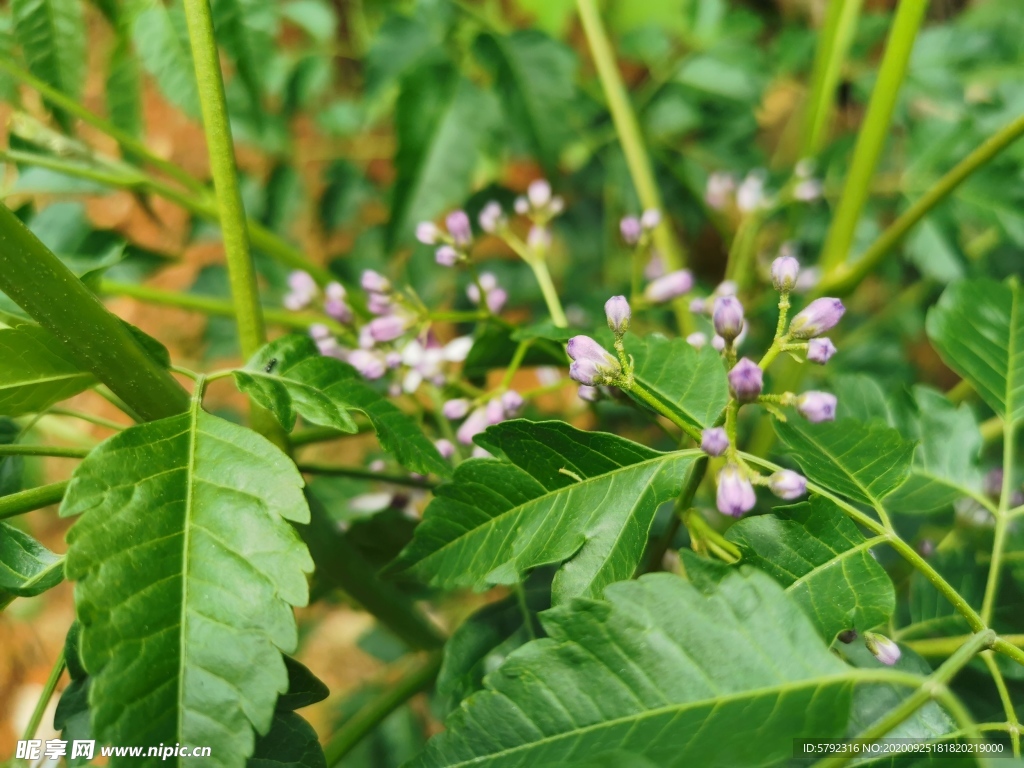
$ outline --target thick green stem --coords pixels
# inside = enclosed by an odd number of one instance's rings
[[[0,497],[0,520],[5,519],[36,510],[60,502],[64,496],[69,481],[61,481]]]
[[[80,448],[56,446],[15,444],[0,445],[0,457],[14,455],[43,456],[69,458],[84,458],[90,450]]]
[[[687,422],[671,410],[666,407],[641,385],[630,377],[630,381],[623,387],[656,412],[665,417],[698,443],[701,439],[701,431]]]
[[[389,715],[412,697],[429,686],[436,677],[441,667],[442,657],[438,651],[416,661],[396,682],[385,687],[383,691],[344,723],[331,738],[324,748],[327,765],[332,768],[340,763],[343,758],[369,733]]]
[[[981,144],[930,188],[926,193],[901,214],[854,263],[838,263],[823,278],[815,293],[845,293],[856,287],[864,277],[879,266],[884,258],[906,235],[919,221],[948,196],[965,180],[1024,134],[1024,115],[1017,118]]]
[[[870,184],[890,132],[890,126],[900,87],[904,79],[914,41],[928,6],[927,0],[901,0],[891,30],[877,80],[855,147],[844,189],[823,249],[819,264],[827,273],[846,261],[863,208],[870,191]]]
[[[805,121],[803,149],[805,156],[816,156],[823,147],[842,68],[854,36],[863,0],[833,0],[826,5],[826,14],[815,56],[812,72],[810,92],[804,114]]]
[[[184,412],[188,407],[188,395],[178,382],[148,354],[126,324],[107,310],[95,295],[4,206],[0,205],[0,288],[41,325],[55,335],[78,364],[92,373],[145,419],[157,419]]]
[[[35,707],[23,734],[22,740],[32,740],[36,735],[50,701],[66,667],[66,661],[63,648],[62,648],[52,668],[49,676],[38,699]]]
[[[546,263],[543,259],[532,258],[527,262],[534,274],[543,296],[553,323],[558,327],[567,327],[568,323],[556,288],[553,282]]]

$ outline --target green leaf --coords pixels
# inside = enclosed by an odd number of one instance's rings
[[[745,518],[731,527],[725,536],[743,549],[743,562],[751,564],[773,576],[805,611],[829,644],[839,632],[849,629],[868,630],[888,621],[895,608],[895,592],[889,576],[868,550],[871,544],[834,503],[824,497],[814,496],[810,502],[779,510],[772,514]]]
[[[395,111],[395,123],[398,145],[395,163],[397,170],[387,240],[393,245],[411,243],[415,226],[420,221],[433,219],[451,206],[461,203],[470,191],[473,174],[485,136],[493,119],[494,108],[490,96],[446,65],[416,67],[404,78]]]
[[[969,405],[954,406],[943,394],[923,386],[914,387],[914,410],[903,426],[902,433],[919,439],[909,479],[886,502],[892,510],[908,513],[933,511],[944,507],[964,496],[980,495],[982,476],[978,463],[982,442],[976,418]]]
[[[956,283],[948,287],[928,314],[926,326],[928,336],[944,361],[974,387],[985,402],[1010,425],[1024,419],[1024,310],[1020,287],[1016,282],[998,283],[988,280],[970,280]]]
[[[452,482],[438,487],[413,540],[390,568],[392,573],[408,572],[435,587],[484,587],[495,584],[516,584],[530,570],[544,564],[564,563],[554,578],[553,601],[557,603],[578,596],[598,596],[607,584],[631,577],[640,561],[657,506],[680,492],[685,472],[700,452],[661,453],[610,434],[583,432],[561,422],[513,420],[491,427],[476,437],[476,443],[502,459],[473,459],[458,465]]]
[[[304,665],[291,657],[285,656],[284,659],[289,681],[287,691],[278,698],[277,709],[290,711],[302,708],[326,699],[330,693],[327,686],[321,681]]]
[[[498,88],[512,131],[528,138],[538,159],[548,170],[556,167],[561,149],[571,134],[570,106],[575,96],[576,58],[571,49],[536,30],[520,30],[508,35],[481,35],[476,48],[495,73]]]
[[[775,422],[776,432],[810,479],[828,489],[857,501],[877,506],[884,497],[900,486],[908,477],[915,447],[914,443],[903,440],[898,431],[878,422],[862,423],[848,419],[815,424],[792,418],[787,422]]]
[[[22,479],[24,468],[24,457],[17,455],[0,457],[0,496],[11,494],[22,490]],[[11,445],[19,440],[23,429],[13,420],[6,417],[0,417],[0,445]]]
[[[279,15],[276,0],[213,0],[212,6],[218,42],[227,52],[236,65],[238,74],[253,104],[258,105],[265,89],[269,66],[279,28]]]
[[[109,60],[105,88],[107,109],[111,122],[121,130],[137,138],[143,135],[142,74],[138,60],[131,49],[130,40],[122,33],[112,48]]]
[[[0,368],[0,413],[15,416],[44,410],[53,404],[77,394],[92,385],[95,381],[91,373],[83,372],[68,354],[61,343],[46,330],[35,325],[23,324],[12,328],[0,329],[0,360],[4,361]]]
[[[86,70],[86,30],[80,0],[12,0],[11,5],[16,40],[21,46],[30,71],[38,77],[65,94],[76,99],[80,96]],[[58,111],[57,116],[67,129],[72,123],[70,116]]]
[[[669,339],[659,334],[649,334],[642,337],[629,333],[625,338],[626,353],[634,356],[634,378],[649,391],[667,408],[675,412],[689,423],[701,428],[713,425],[724,409],[729,397],[726,374],[719,355],[710,345],[698,350],[681,338]]]
[[[186,25],[182,8],[178,3],[167,7],[159,0],[138,0],[138,8],[132,23],[132,36],[135,49],[145,68],[154,78],[164,96],[191,117],[196,118],[200,115],[199,101]]]
[[[253,755],[247,762],[248,768],[326,768],[326,759],[315,731],[301,716],[289,711],[280,711],[275,714],[270,731],[258,739]]]
[[[599,765],[615,756],[665,768],[731,768],[776,765],[792,755],[793,738],[808,733],[825,739],[841,734],[846,724],[855,673],[832,655],[806,616],[769,576],[747,569],[701,589],[671,574],[654,574],[608,587],[605,601],[579,599],[541,615],[549,637],[516,650],[485,682],[486,690],[469,698],[447,722],[447,730],[432,740],[413,768],[454,768],[471,765],[492,768],[532,765]]]
[[[346,432],[354,432],[356,427],[347,413],[348,409],[360,410],[369,418],[376,431],[382,447],[409,469],[425,474],[434,473],[444,477],[450,475],[451,468],[413,420],[366,383],[354,368],[334,358],[321,355],[308,335],[292,334],[276,340],[261,349],[235,377],[239,389],[273,412],[287,429],[294,427],[296,412],[311,423],[333,427]]]
[[[269,731],[278,695],[287,689],[288,673],[281,654],[294,650],[298,635],[291,607],[307,603],[307,574],[313,563],[291,522],[309,521],[300,474],[280,450],[252,431],[207,414],[194,402],[189,412],[127,429],[97,446],[76,469],[61,508],[62,517],[82,515],[68,534],[67,576],[76,582],[76,609],[82,625],[82,661],[90,673],[90,705],[95,738],[113,744],[185,743],[212,747],[214,764],[239,768],[253,752],[256,732]]]
[[[59,584],[64,579],[63,558],[50,551],[28,534],[6,523],[0,523],[0,605],[4,604],[14,597],[30,597],[35,596]]]

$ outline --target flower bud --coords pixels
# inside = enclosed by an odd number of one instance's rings
[[[501,403],[506,418],[512,418],[516,416],[522,408],[525,402],[522,396],[517,392],[513,390],[509,390],[501,395]]]
[[[493,458],[493,454],[488,451],[480,446],[474,446],[471,454],[472,458],[482,459]]]
[[[481,209],[478,219],[481,229],[485,232],[492,234],[503,228],[506,222],[505,216],[501,205],[496,201],[490,201]]]
[[[448,420],[457,420],[463,418],[469,411],[471,403],[467,398],[458,398],[456,399],[451,399],[445,402],[442,407],[442,413]]]
[[[649,231],[658,227],[661,222],[661,214],[659,210],[655,209],[648,209],[642,212],[640,222],[643,228],[644,229]]]
[[[287,281],[290,289],[295,293],[311,296],[315,295],[318,289],[315,279],[308,273],[301,270],[296,270],[289,273]]]
[[[447,245],[443,245],[436,250],[435,255],[435,260],[439,265],[447,267],[453,267],[459,261],[459,254],[454,247]]]
[[[807,356],[808,361],[823,365],[834,355],[837,349],[828,337],[812,338],[808,343]]]
[[[435,441],[435,446],[442,457],[447,460],[451,459],[455,453],[455,445],[446,439],[442,438]]]
[[[689,292],[693,286],[693,279],[691,273],[686,270],[676,270],[654,280],[646,286],[644,295],[647,300],[653,303],[662,303],[672,300]]]
[[[585,385],[580,385],[577,391],[578,397],[583,400],[589,402],[595,402],[601,399],[601,391],[596,387]]]
[[[716,499],[716,505],[720,512],[735,517],[739,517],[754,507],[756,503],[756,496],[753,486],[740,467],[734,464],[728,464],[718,473],[718,485]]]
[[[362,288],[366,291],[382,293],[389,293],[391,290],[391,283],[387,278],[373,270],[365,270],[362,274],[360,282]]]
[[[386,365],[384,360],[378,355],[368,350],[358,349],[353,351],[348,355],[347,362],[352,366],[362,375],[368,379],[377,379],[383,377],[386,371]]]
[[[691,300],[689,306],[689,311],[693,314],[705,314],[707,307],[707,301],[703,298],[698,297]]]
[[[868,649],[879,661],[888,666],[892,666],[896,664],[901,657],[901,651],[898,645],[894,641],[883,635],[871,632],[868,632],[864,634],[865,643]]]
[[[726,348],[726,342],[724,338],[717,334],[715,334],[711,340],[711,345],[716,351],[721,352]]]
[[[809,421],[815,423],[834,420],[836,415],[837,399],[835,395],[829,393],[817,391],[811,391],[801,394],[797,399],[797,411]]]
[[[552,240],[550,231],[545,226],[534,225],[529,230],[526,241],[529,248],[533,251],[547,250],[551,246]]]
[[[514,209],[517,214],[524,215],[528,213],[530,209],[530,205],[529,202],[525,196],[519,196],[514,201]]]
[[[640,220],[634,216],[627,216],[620,220],[620,233],[624,242],[628,245],[636,245],[639,241],[642,235],[643,229]]]
[[[739,300],[734,295],[722,295],[715,299],[712,317],[714,327],[717,334],[724,338],[727,342],[731,342],[742,332],[744,324],[744,309]]]
[[[643,274],[645,279],[652,281],[664,276],[666,274],[664,262],[661,256],[657,251],[653,251],[644,270]]]
[[[505,420],[505,411],[500,398],[493,398],[486,403],[485,408],[485,414],[488,425],[495,425],[500,423]]]
[[[799,277],[800,267],[799,262],[792,256],[785,255],[777,258],[773,261],[771,268],[771,276],[773,287],[780,292],[788,292],[792,290],[797,283]]]
[[[457,210],[448,214],[445,222],[449,233],[456,246],[464,248],[472,243],[472,230],[469,217],[465,211]]]
[[[581,384],[592,386],[608,383],[619,376],[621,369],[619,361],[599,344],[590,337],[580,335],[570,339],[567,345],[567,351],[573,362],[570,366],[569,374],[571,378]]]
[[[440,242],[442,234],[439,228],[432,222],[421,222],[416,226],[415,237],[421,243],[427,245],[435,245]]]
[[[492,314],[498,314],[507,302],[508,295],[506,290],[500,287],[492,290],[487,293],[486,301],[488,308]]]
[[[806,492],[807,479],[800,474],[790,470],[783,469],[772,474],[769,479],[769,487],[773,494],[784,500],[792,500],[802,497]]]
[[[744,357],[738,361],[728,374],[728,380],[731,393],[740,403],[754,402],[759,396],[763,388],[763,371],[758,365],[748,358]]]
[[[393,370],[398,368],[402,362],[402,353],[395,351],[390,351],[384,357],[387,368]]]
[[[700,349],[708,343],[708,340],[706,334],[699,332],[694,332],[686,337],[686,341],[692,346],[697,349]]]
[[[386,315],[374,319],[367,325],[370,329],[370,334],[374,341],[378,343],[393,341],[399,337],[405,332],[407,325],[407,319],[398,315]]]
[[[795,338],[807,339],[819,336],[835,327],[844,314],[845,309],[841,301],[836,298],[824,297],[815,300],[792,319],[789,329],[789,334]]]
[[[374,315],[385,315],[391,312],[393,302],[390,295],[381,293],[371,292],[367,296],[367,307],[369,312]]]
[[[737,188],[736,197],[737,208],[742,212],[748,213],[760,208],[766,203],[765,180],[762,172],[754,171],[747,175]]]
[[[542,209],[551,201],[552,195],[552,190],[550,185],[545,179],[537,179],[530,183],[527,190],[527,197],[530,204],[533,209]]]
[[[731,175],[723,172],[716,172],[709,175],[706,185],[705,194],[705,202],[714,210],[722,210],[726,208],[730,198],[735,189],[735,180]]]
[[[722,455],[728,450],[730,443],[725,429],[720,427],[714,427],[702,431],[700,448],[709,455],[717,457]]]
[[[317,341],[328,338],[332,336],[330,329],[325,325],[320,323],[315,323],[309,326],[309,334],[311,338]]]
[[[606,320],[609,328],[616,336],[620,336],[628,330],[631,317],[631,311],[630,306],[626,298],[620,295],[611,297],[605,305]]]
[[[468,445],[472,444],[474,436],[484,431],[489,425],[485,407],[478,407],[472,411],[456,432],[457,439],[460,443]]]
[[[334,357],[338,359],[345,359],[345,352],[340,346],[337,339],[329,335],[324,337],[315,339],[315,343],[320,354],[324,356]]]
[[[351,309],[343,299],[335,298],[326,298],[324,305],[324,310],[326,314],[338,321],[344,323],[352,322],[353,316]]]

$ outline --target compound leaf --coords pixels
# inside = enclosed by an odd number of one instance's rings
[[[640,560],[657,507],[680,491],[685,472],[699,452],[661,453],[610,434],[582,432],[564,423],[514,420],[490,427],[475,442],[501,459],[472,459],[459,465],[451,482],[438,487],[413,540],[389,569],[394,573],[408,572],[437,587],[482,587],[520,582],[526,572],[542,564],[564,563],[554,578],[553,599],[556,603],[577,596],[596,596],[611,582],[631,578]]]
[[[30,71],[58,90],[73,98],[80,97],[86,69],[86,31],[81,2],[77,0],[11,0],[11,10],[13,15],[15,36],[22,49]],[[58,116],[67,128],[72,122],[70,117],[58,111]]]
[[[309,519],[301,475],[281,451],[255,432],[205,413],[195,403],[188,413],[127,429],[97,446],[76,469],[61,508],[61,516],[81,516],[68,535],[67,576],[76,582],[76,606],[81,625],[81,658],[90,675],[89,698],[95,738],[112,744],[186,744],[212,747],[212,758],[147,758],[143,764],[210,764],[240,768],[254,749],[255,734],[270,730],[278,696],[287,689],[289,678],[281,653],[294,650],[298,635],[291,607],[307,603],[306,573],[313,569],[309,554],[289,520],[303,524]]]

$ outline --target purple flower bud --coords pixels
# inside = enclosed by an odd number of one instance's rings
[[[471,454],[473,458],[482,459],[493,458],[493,454],[488,451],[480,446],[474,446]]]
[[[725,429],[720,427],[715,427],[703,430],[700,447],[706,453],[711,456],[721,456],[728,450],[730,443]]]
[[[331,298],[327,298],[324,304],[324,311],[331,317],[343,323],[347,323],[351,322],[353,315],[351,309],[343,299]]]
[[[610,369],[618,373],[620,366],[618,360],[593,339],[584,335],[578,335],[571,338],[567,344],[567,353],[572,360],[579,362],[588,361],[602,368]]]
[[[289,287],[293,293],[307,295],[311,297],[316,294],[318,289],[317,284],[313,277],[308,272],[297,270],[289,273],[287,281]]]
[[[837,350],[831,340],[825,337],[811,339],[808,343],[807,356],[808,361],[823,365],[834,355]]]
[[[402,364],[402,356],[400,352],[396,351],[390,351],[385,356],[385,363],[388,369],[396,369]]]
[[[525,402],[522,396],[517,392],[513,390],[509,390],[501,395],[501,403],[504,410],[504,413],[507,418],[512,418],[517,415],[522,408]]]
[[[724,296],[736,296],[738,293],[738,286],[736,282],[732,280],[724,280],[715,289],[713,293],[713,297]]]
[[[642,233],[642,226],[639,219],[634,216],[626,216],[620,222],[620,233],[624,242],[628,245],[636,245],[640,240]]]
[[[773,261],[771,268],[771,275],[773,287],[778,291],[783,292],[787,292],[793,289],[797,283],[799,277],[800,267],[799,262],[792,256],[785,255],[777,258]]]
[[[689,306],[689,311],[694,314],[705,314],[707,307],[707,303],[705,299],[699,297],[691,300]]]
[[[446,439],[442,438],[435,441],[435,446],[443,459],[449,460],[455,455],[455,445]]]
[[[436,250],[435,255],[435,260],[437,264],[447,267],[453,267],[459,261],[459,253],[451,245],[443,245]]]
[[[646,286],[644,295],[647,300],[653,303],[661,303],[666,302],[688,293],[693,288],[693,279],[691,273],[686,270],[677,270],[664,275],[652,281]]]
[[[393,302],[389,294],[370,292],[367,297],[367,307],[370,313],[376,315],[385,315],[391,312]]]
[[[753,486],[740,467],[734,464],[728,464],[718,473],[718,485],[716,499],[716,505],[720,512],[735,517],[739,517],[754,507],[756,503],[756,496]]]
[[[800,474],[790,470],[783,469],[772,474],[769,479],[769,487],[773,494],[784,500],[794,500],[806,494],[807,479]]]
[[[460,443],[468,445],[472,444],[474,436],[484,431],[489,426],[485,407],[478,407],[471,412],[469,416],[462,424],[457,431],[456,436]]]
[[[610,298],[605,305],[606,320],[609,328],[616,336],[620,336],[628,330],[631,317],[631,311],[630,306],[627,300],[624,296],[619,295]]]
[[[315,323],[309,326],[309,334],[312,339],[317,340],[325,339],[331,337],[331,331],[326,325],[319,323]]]
[[[370,334],[374,341],[379,343],[393,341],[402,335],[405,331],[407,326],[407,322],[406,318],[396,315],[388,315],[386,316],[378,317],[371,321],[368,325],[370,329]]]
[[[504,213],[500,204],[496,201],[489,201],[482,209],[478,217],[478,221],[483,231],[492,234],[503,228],[506,222]]]
[[[582,385],[578,387],[577,393],[579,398],[587,402],[597,402],[601,397],[601,391],[596,387],[586,385]]]
[[[492,314],[499,314],[507,301],[508,295],[506,290],[500,287],[492,290],[487,293],[486,301],[488,308]]]
[[[723,295],[715,299],[712,318],[716,333],[728,341],[732,341],[742,332],[744,324],[744,309],[739,300],[734,295]]]
[[[829,393],[817,391],[811,391],[801,394],[797,399],[797,411],[809,421],[815,423],[834,420],[836,415],[837,399],[835,395]]]
[[[868,649],[879,661],[888,666],[892,666],[896,664],[901,657],[901,651],[898,645],[894,641],[883,635],[871,632],[868,632],[864,634],[865,643]]]
[[[706,334],[699,332],[694,332],[686,337],[686,341],[692,346],[697,349],[700,349],[708,343],[708,340]]]
[[[661,222],[661,214],[659,210],[655,209],[648,209],[642,212],[640,221],[643,229],[650,231],[658,227]]]
[[[362,375],[368,379],[377,379],[382,377],[386,371],[386,365],[379,355],[367,350],[361,349],[357,349],[349,353],[347,361],[351,365]]]
[[[426,245],[435,245],[439,243],[442,235],[440,229],[432,222],[421,222],[416,226],[415,236],[418,241]]]
[[[726,348],[726,342],[724,338],[716,334],[711,338],[711,345],[716,351],[721,352]]]
[[[533,225],[529,231],[527,237],[527,245],[531,250],[536,251],[546,250],[551,247],[552,240],[550,231],[544,226]]]
[[[365,270],[362,274],[360,283],[362,288],[366,291],[381,293],[389,293],[391,290],[391,283],[387,278],[373,270]]]
[[[644,269],[644,278],[652,282],[666,274],[665,267],[663,260],[659,253],[653,252],[647,264]]]
[[[763,371],[758,365],[748,358],[744,357],[738,361],[728,374],[729,387],[732,394],[740,403],[752,402],[756,400],[763,390]]]
[[[518,196],[514,202],[514,209],[517,214],[524,215],[528,213],[530,209],[530,205],[529,202],[525,196]]]
[[[527,190],[527,197],[532,208],[537,209],[543,208],[551,201],[552,191],[550,184],[545,179],[538,179],[530,183]]]
[[[838,298],[824,297],[815,300],[793,318],[790,324],[789,332],[792,337],[806,339],[819,336],[827,332],[837,325],[846,310]]]
[[[485,408],[485,413],[488,425],[495,425],[500,423],[505,420],[505,411],[500,398],[494,398],[487,402]]]
[[[343,359],[344,353],[337,340],[332,336],[328,336],[314,340],[320,354],[324,356],[334,357],[339,359]]]
[[[445,402],[442,407],[442,412],[445,417],[450,420],[457,420],[463,418],[469,411],[471,403],[467,398],[458,398],[456,399],[451,399]]]
[[[469,217],[465,211],[457,210],[448,214],[445,221],[448,231],[456,245],[463,248],[471,244],[472,240],[472,230]]]
[[[308,306],[312,299],[311,295],[295,292],[289,292],[282,298],[282,303],[285,308],[290,311],[298,311]]]
[[[347,297],[347,292],[345,288],[340,282],[332,281],[325,286],[325,295],[328,299],[343,300]]]

